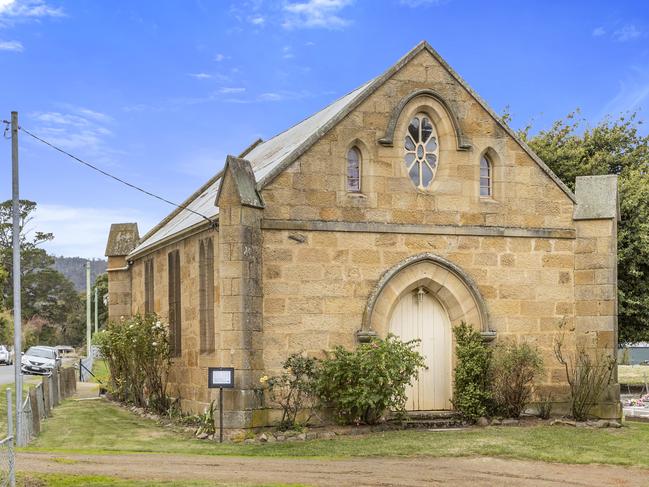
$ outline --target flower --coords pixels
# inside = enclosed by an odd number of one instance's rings
[[[263,376],[259,379],[259,382],[263,384],[267,382],[269,378],[267,378],[269,377],[265,375]]]
[[[153,347],[157,346],[157,342],[153,341],[155,342],[152,342],[152,346],[155,346]]]

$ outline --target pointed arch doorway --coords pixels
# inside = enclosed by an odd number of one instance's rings
[[[438,299],[425,286],[419,286],[414,289],[406,292],[400,297],[393,309],[390,321],[390,332],[404,341],[420,339],[417,349],[424,358],[427,368],[420,370],[419,376],[406,390],[406,411],[451,410],[451,368],[452,354],[451,325],[448,313]]]

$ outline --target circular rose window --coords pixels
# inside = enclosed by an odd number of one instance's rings
[[[427,115],[423,114],[418,114],[413,118],[409,124],[404,146],[406,151],[404,160],[410,178],[417,188],[421,190],[427,189],[431,184],[436,172],[438,159],[438,150],[437,135],[434,126]]]

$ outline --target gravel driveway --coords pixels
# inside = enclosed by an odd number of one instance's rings
[[[415,458],[391,458],[373,457],[336,460],[324,460],[257,457],[234,457],[199,455],[136,454],[100,455],[37,453],[18,453],[17,467],[19,471],[31,472],[113,476],[128,479],[157,480],[207,480],[220,483],[253,484],[278,483],[301,483],[311,486],[362,487],[366,486],[397,487],[413,487],[437,485],[470,486],[630,486],[649,486],[649,470],[601,465],[571,465],[480,457],[442,458],[419,457]]]

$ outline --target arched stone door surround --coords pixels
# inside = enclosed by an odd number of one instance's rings
[[[414,255],[397,264],[383,274],[370,296],[365,310],[361,329],[358,333],[359,340],[364,341],[368,336],[377,335],[383,337],[387,335],[392,312],[401,296],[419,287],[423,287],[433,293],[447,311],[452,327],[463,321],[473,326],[490,339],[494,333],[490,329],[486,305],[476,285],[469,275],[456,265],[441,257],[431,253]]]

